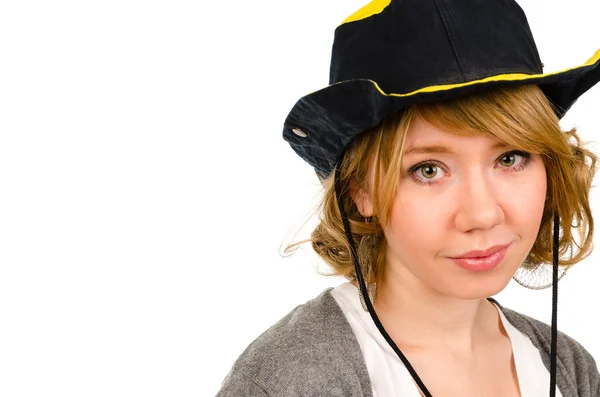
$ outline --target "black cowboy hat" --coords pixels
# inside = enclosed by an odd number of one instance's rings
[[[579,97],[600,80],[600,49],[583,65],[552,73],[545,73],[525,14],[515,0],[374,0],[348,18],[336,29],[332,55],[329,86],[299,99],[285,120],[283,136],[297,153],[314,168],[320,178],[327,178],[335,169],[335,188],[339,209],[353,260],[361,296],[377,328],[404,364],[425,396],[432,397],[412,366],[384,329],[369,298],[344,205],[338,164],[350,142],[364,131],[379,124],[388,114],[417,103],[447,99],[496,88],[532,84],[538,85],[552,104],[557,117],[561,119]],[[556,392],[557,338],[558,251],[560,219],[555,212],[553,230],[553,262],[550,388],[550,397]]]
[[[579,97],[600,80],[600,49],[583,65],[552,73],[543,73],[543,66],[525,15],[519,5],[513,0],[374,0],[345,20],[335,31],[330,71],[330,85],[299,99],[290,112],[284,124],[283,137],[302,158],[310,164],[321,178],[328,177],[350,142],[362,132],[379,124],[386,115],[416,103],[446,99],[494,88],[530,84],[538,84],[553,106],[558,117],[562,118]]]

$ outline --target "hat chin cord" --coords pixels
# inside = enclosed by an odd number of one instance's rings
[[[349,221],[343,204],[340,177],[340,162],[335,169],[335,191],[338,205],[347,240],[349,244],[360,292],[368,309],[368,311],[374,323],[384,338],[403,363],[411,375],[425,397],[433,397],[410,363],[386,331],[380,321],[375,311],[369,296],[360,267],[357,251],[351,232]],[[550,393],[550,397],[556,397],[557,342],[557,310],[558,288],[558,268],[559,258],[558,254],[559,236],[559,216],[555,213],[554,217],[553,234],[553,262],[552,307],[551,344]]]

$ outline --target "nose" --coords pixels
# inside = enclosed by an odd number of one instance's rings
[[[504,212],[500,204],[499,195],[501,193],[492,178],[487,177],[483,171],[479,170],[470,174],[463,182],[459,188],[460,192],[458,196],[459,204],[455,219],[455,227],[462,232],[469,232],[473,230],[484,230],[489,229],[504,222]]]

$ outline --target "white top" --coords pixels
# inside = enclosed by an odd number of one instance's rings
[[[333,289],[331,294],[339,305],[354,332],[363,353],[373,390],[373,397],[390,397],[394,396],[413,397],[420,397],[420,393],[410,374],[402,362],[383,337],[372,320],[370,314],[364,311],[358,296],[358,290],[352,283],[344,283]],[[524,335],[509,322],[501,311],[494,304],[498,311],[502,322],[512,344],[514,359],[522,397],[545,397],[549,395],[550,374],[543,362],[538,350],[532,343],[529,338]],[[557,386],[556,397],[563,397]]]

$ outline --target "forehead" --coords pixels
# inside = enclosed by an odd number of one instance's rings
[[[465,130],[459,131],[452,131],[440,125],[434,125],[428,122],[418,115],[411,122],[407,134],[404,149],[405,154],[417,152],[431,152],[435,149],[439,152],[448,151],[443,149],[460,148],[466,149],[476,147],[472,145],[482,145],[494,147],[503,147],[507,145],[493,135],[483,132],[478,132]]]

